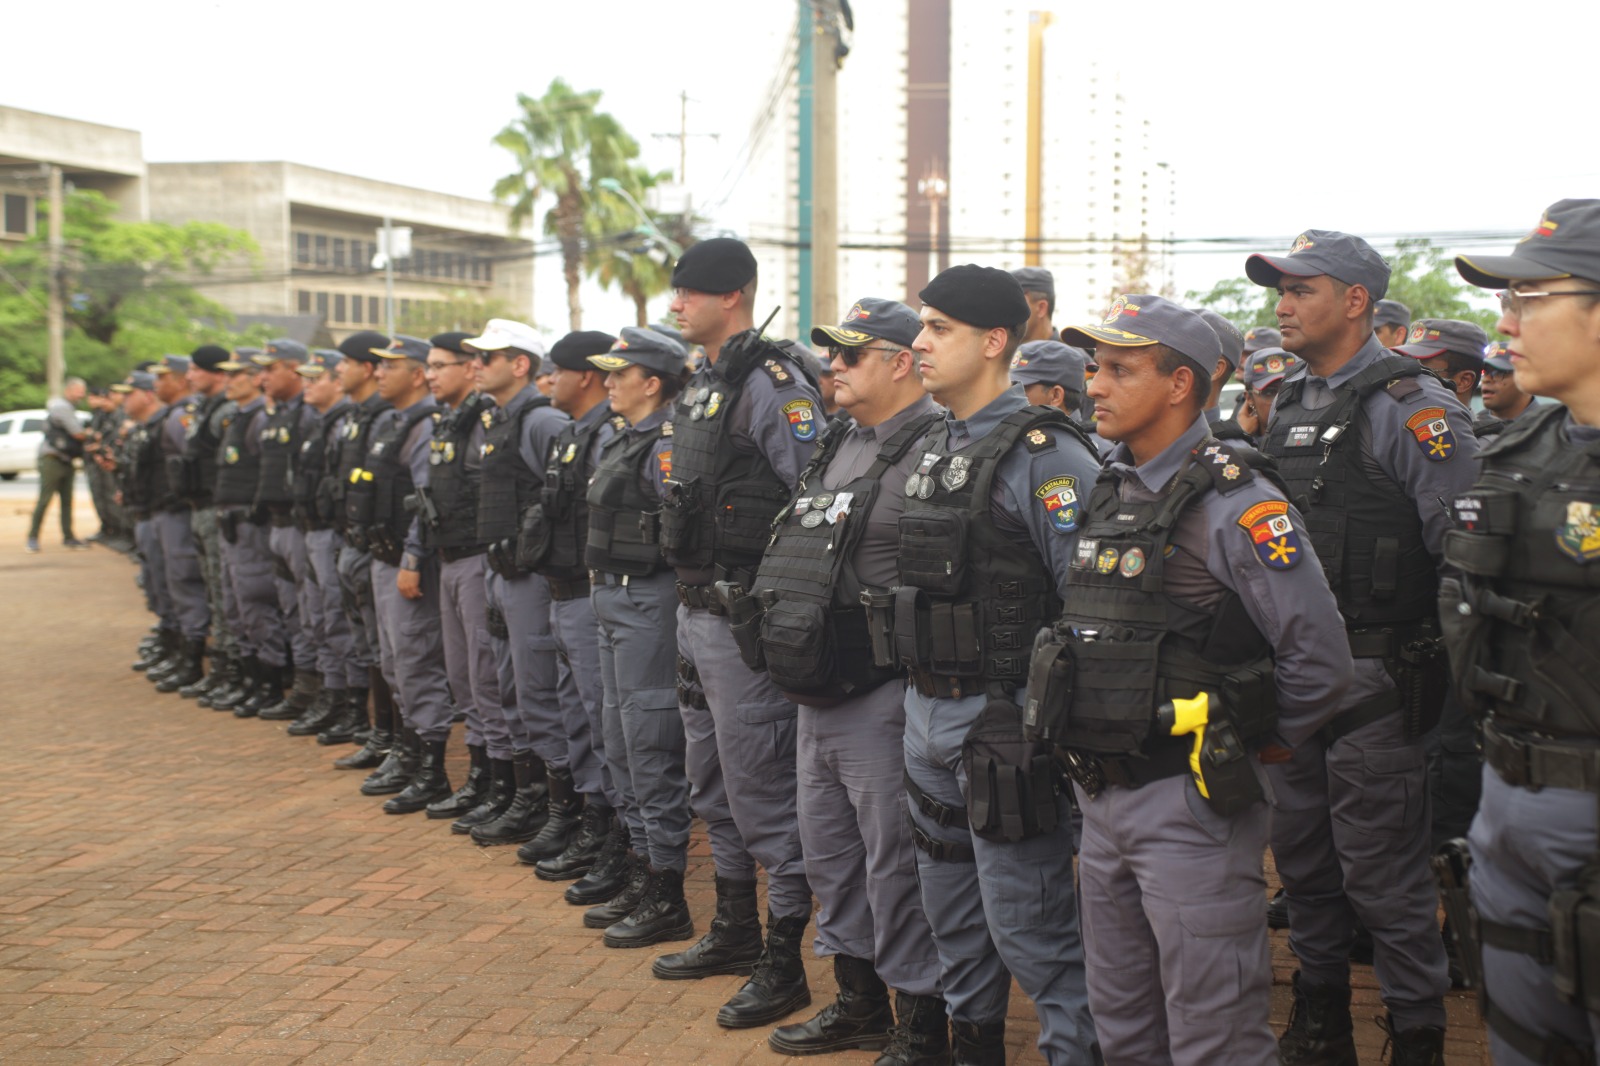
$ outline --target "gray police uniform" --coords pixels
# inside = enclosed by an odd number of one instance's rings
[[[369,681],[366,671],[355,664],[350,623],[345,614],[337,561],[342,541],[334,525],[333,497],[326,485],[337,457],[338,430],[353,405],[343,398],[319,415],[295,457],[294,470],[296,519],[304,535],[308,574],[300,592],[302,616],[310,619],[315,650],[315,664],[327,690],[365,689]]]
[[[180,628],[168,586],[159,517],[165,491],[165,474],[160,468],[160,439],[170,407],[163,407],[130,430],[119,462],[124,503],[134,523],[135,542],[139,550],[140,582],[145,595],[147,608],[156,616],[161,629],[177,634]]]
[[[228,522],[235,532],[231,540],[224,535],[222,553],[239,655],[254,656],[267,667],[280,668],[284,665],[286,649],[266,526],[258,522],[254,504],[260,461],[260,434],[266,415],[263,398],[259,397],[235,410],[228,418],[219,455],[217,484],[213,495],[219,510],[231,512]]]
[[[261,429],[262,470],[257,489],[257,507],[267,513],[270,529],[267,542],[274,561],[274,582],[287,640],[297,671],[312,671],[317,660],[315,622],[316,602],[308,607],[313,617],[307,617],[302,605],[303,591],[312,581],[304,533],[293,517],[293,461],[302,443],[316,432],[317,412],[299,396],[277,403]]]
[[[764,638],[769,674],[798,703],[797,738],[798,814],[807,878],[819,901],[815,950],[820,957],[843,955],[871,961],[879,977],[892,988],[919,997],[939,994],[939,957],[919,889],[905,791],[905,685],[899,668],[875,669],[857,586],[881,592],[897,584],[898,522],[907,505],[905,485],[924,454],[915,447],[936,417],[935,404],[925,396],[874,427],[859,427],[848,416],[828,430],[826,466],[810,471],[783,516],[754,583],[756,594],[767,606],[768,625],[788,618],[766,636],[797,632],[793,619],[810,617],[813,600],[783,595],[786,588],[827,589],[834,579],[832,555],[818,559],[808,543],[832,546],[859,529],[848,563],[852,609],[816,604],[833,618],[832,677],[819,678],[816,654],[790,655]],[[899,447],[899,457],[879,473],[875,491],[856,484],[889,459],[889,444]],[[853,691],[832,691],[832,686],[847,675]],[[791,690],[802,680],[815,695]]]
[[[336,461],[329,463],[335,479],[334,493],[335,527],[344,533],[346,543],[338,550],[337,567],[344,611],[351,630],[352,650],[348,679],[350,688],[365,687],[379,661],[379,634],[371,576],[371,556],[356,531],[349,529],[344,505],[352,484],[352,473],[361,467],[375,422],[392,407],[375,392],[348,411],[340,420],[334,437],[339,443]]]
[[[1063,618],[1087,643],[1067,642],[1078,680],[1068,706],[1066,734],[1052,739],[1068,747],[1084,824],[1079,854],[1080,904],[1094,1021],[1107,1062],[1277,1063],[1277,1040],[1269,1024],[1272,978],[1267,933],[1261,917],[1269,813],[1254,750],[1264,743],[1301,744],[1333,715],[1353,668],[1336,605],[1298,515],[1282,493],[1198,419],[1182,436],[1142,466],[1119,444],[1089,502]],[[1234,780],[1212,779],[1209,800],[1201,795],[1188,765],[1193,738],[1149,729],[1163,700],[1228,691],[1234,705],[1208,708],[1214,724],[1225,710],[1240,745]],[[1098,651],[1115,653],[1111,672],[1094,670]],[[1113,729],[1120,696],[1134,712]],[[1142,663],[1126,657],[1143,643],[1150,651]]]
[[[1397,1031],[1445,1024],[1446,961],[1436,918],[1438,899],[1429,870],[1429,812],[1423,732],[1432,726],[1407,710],[1383,657],[1395,658],[1396,627],[1426,635],[1436,623],[1436,567],[1449,517],[1440,502],[1468,489],[1476,475],[1476,445],[1468,413],[1439,381],[1406,358],[1391,356],[1372,336],[1351,360],[1326,380],[1301,370],[1287,378],[1274,405],[1266,444],[1301,510],[1344,615],[1357,664],[1338,715],[1322,733],[1298,747],[1290,763],[1268,767],[1274,791],[1273,850],[1289,903],[1291,948],[1299,958],[1303,980],[1314,986],[1339,988],[1349,985],[1348,953],[1358,918],[1373,935],[1375,972]]]
[[[1053,827],[1018,842],[996,842],[974,832],[963,817],[972,800],[962,746],[989,700],[984,689],[991,661],[977,664],[981,676],[953,688],[947,683],[922,692],[915,684],[906,691],[905,758],[908,784],[914,788],[912,815],[923,904],[935,934],[943,989],[953,1022],[990,1026],[1004,1023],[1012,975],[1035,1004],[1041,1025],[1039,1046],[1052,1064],[1092,1062],[1095,1036],[1088,1003],[1072,873],[1072,844],[1064,796],[1041,798],[1055,813]],[[988,509],[994,528],[1054,580],[1054,589],[1027,588],[1043,624],[1047,599],[1064,596],[1077,537],[1076,499],[1099,475],[1098,459],[1064,429],[1040,429],[996,460]],[[1061,413],[1028,406],[1022,387],[1014,386],[965,421],[948,418],[925,442],[915,475],[935,501],[965,486],[972,471],[969,453],[1019,411]],[[1023,699],[1029,644],[1018,631],[1006,634],[1011,645],[1008,683],[1016,685],[1014,699]],[[903,523],[900,579],[903,586],[922,587],[908,572]],[[986,621],[973,627],[977,639],[990,646],[994,628]],[[1021,599],[994,606],[1020,618]],[[953,550],[948,543],[928,545],[936,554]],[[906,625],[896,608],[897,631]]]
[[[217,457],[224,428],[237,406],[220,391],[202,400],[194,417],[188,425],[182,461],[169,467],[169,476],[174,476],[183,486],[183,493],[193,506],[191,525],[200,549],[200,565],[206,593],[213,654],[229,658],[235,656],[234,638],[225,607],[221,541],[217,521],[217,511],[212,495],[215,484]]]
[[[158,510],[151,518],[157,526],[171,610],[184,637],[194,641],[203,641],[207,636],[211,617],[191,517],[191,507],[180,493],[180,486],[171,482],[172,461],[182,456],[190,424],[201,407],[197,398],[187,396],[162,412],[158,443],[160,475],[164,485],[163,498],[155,502]]]
[[[732,881],[753,882],[757,860],[768,873],[768,908],[775,918],[811,916],[811,893],[806,880],[796,812],[795,705],[778,692],[766,674],[746,667],[712,587],[714,580],[735,580],[747,589],[774,516],[787,499],[813,449],[823,418],[820,396],[784,348],[767,346],[739,385],[731,387],[717,367],[708,365],[693,373],[673,410],[674,443],[658,443],[658,451],[673,449],[673,477],[663,478],[663,535],[667,558],[676,568],[680,595],[677,630],[680,671],[697,677],[704,706],[682,702],[692,809],[706,822],[717,874]],[[715,468],[725,463],[745,465],[742,477]]]
[[[670,441],[667,405],[616,434],[605,446],[588,496],[589,530],[585,558],[591,568],[593,609],[597,620],[599,661],[604,697],[602,709],[604,753],[633,851],[659,870],[685,871],[691,822],[683,721],[677,699],[677,598],[674,574],[666,565],[659,548],[657,473],[663,464],[656,440]]]
[[[1461,575],[1445,580],[1439,600],[1458,692],[1483,722],[1485,762],[1480,806],[1469,836],[1471,897],[1477,911],[1492,1059],[1503,1066],[1600,1062],[1600,780],[1600,682],[1596,678],[1596,559],[1600,559],[1600,429],[1576,424],[1562,406],[1545,406],[1517,419],[1482,454],[1484,473],[1471,491],[1450,497],[1458,527],[1446,539],[1446,559]]]

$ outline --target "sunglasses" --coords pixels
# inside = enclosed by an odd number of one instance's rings
[[[841,346],[835,345],[828,348],[830,359],[836,359],[843,363],[847,368],[852,368],[859,364],[863,353],[867,351],[880,351],[892,356],[904,349],[868,345],[858,346]]]

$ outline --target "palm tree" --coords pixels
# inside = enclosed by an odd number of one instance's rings
[[[633,300],[636,310],[636,326],[648,326],[647,302],[650,298],[666,291],[670,284],[671,264],[663,261],[665,252],[653,238],[641,233],[634,207],[625,199],[602,190],[594,190],[591,201],[593,208],[585,223],[590,239],[587,264],[589,271],[603,286],[616,288]],[[651,187],[671,179],[671,171],[652,172],[642,167],[630,166],[615,180],[634,202],[642,201]]]
[[[518,94],[519,116],[497,134],[493,142],[513,154],[517,170],[499,179],[492,189],[496,199],[510,204],[509,221],[514,232],[532,218],[541,196],[547,193],[556,199],[544,218],[544,231],[558,240],[568,294],[569,329],[581,329],[582,312],[579,291],[584,262],[585,222],[590,212],[590,189],[595,179],[623,174],[639,151],[638,143],[624,131],[614,117],[597,109],[601,91],[577,92],[561,78],[554,78],[542,99]]]

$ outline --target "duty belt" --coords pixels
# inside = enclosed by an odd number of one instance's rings
[[[984,691],[984,682],[978,678],[967,679],[934,675],[913,667],[909,670],[908,681],[919,694],[929,698],[961,698],[965,695],[979,694]]]
[[[590,570],[590,577],[591,585],[618,586],[627,587],[630,583],[630,575],[618,574],[601,570]]]
[[[713,585],[687,585],[678,581],[675,586],[680,603],[692,609],[703,609],[716,616],[722,616],[727,612],[717,596]]]
[[[1501,731],[1491,719],[1484,723],[1483,742],[1485,760],[1508,785],[1536,790],[1546,787],[1556,787],[1600,793],[1600,746],[1580,746],[1576,743],[1526,736],[1516,737]]]
[[[590,593],[590,582],[588,576],[574,578],[547,578],[551,599],[558,602],[587,597]]]
[[[1092,798],[1100,794],[1106,787],[1115,786],[1132,789],[1189,772],[1189,753],[1184,745],[1163,744],[1146,756],[1113,756],[1070,750],[1066,754],[1067,774]]]
[[[440,547],[436,551],[443,563],[450,563],[484,554],[487,549],[481,545],[461,547]]]

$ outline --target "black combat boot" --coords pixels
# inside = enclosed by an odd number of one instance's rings
[[[396,716],[392,693],[378,669],[374,666],[371,671],[372,727],[367,740],[360,749],[334,761],[333,766],[342,769],[372,769],[382,764],[390,748],[394,745]]]
[[[872,1066],[948,1066],[950,1059],[949,1028],[945,1001],[939,996],[920,996],[897,991],[895,1006],[897,1022],[890,1032],[890,1041]]]
[[[217,711],[231,711],[254,695],[258,684],[257,677],[259,666],[257,658],[252,655],[245,655],[238,660],[237,678],[233,684],[221,693],[213,693],[207,698],[210,708]]]
[[[468,745],[469,757],[469,772],[461,787],[453,793],[428,804],[426,808],[426,818],[431,819],[454,819],[466,814],[480,804],[487,794],[489,786],[489,763],[486,746],[480,745]]]
[[[372,796],[396,794],[404,790],[418,770],[421,754],[421,739],[408,727],[401,725],[396,731],[394,740],[386,757],[376,770],[364,780],[359,790],[363,795]]]
[[[750,975],[762,954],[762,941],[755,881],[731,880],[715,876],[716,911],[707,933],[686,951],[663,956],[654,962],[651,973],[659,979],[694,979],[723,974]]]
[[[632,909],[604,929],[603,944],[613,948],[638,948],[662,942],[687,939],[694,935],[694,925],[683,892],[683,872],[670,868],[652,869],[640,859],[646,874],[643,886]],[[626,890],[609,905],[615,912],[626,906],[630,891]],[[590,915],[598,917],[605,908],[595,908],[585,915],[585,926],[590,925]]]
[[[590,908],[584,913],[583,923],[586,928],[597,929],[607,929],[628,917],[637,909],[653,882],[649,865],[643,856],[629,853],[625,873],[626,879],[622,889],[607,902]],[[679,879],[679,890],[681,894],[681,873]]]
[[[345,690],[344,704],[335,707],[332,715],[317,736],[317,744],[324,746],[332,746],[353,743],[358,730],[368,727],[368,713],[369,691],[368,687],[353,687]]]
[[[1374,1019],[1378,1025],[1388,1036],[1380,1059],[1387,1057],[1391,1049],[1393,1054],[1387,1060],[1391,1066],[1445,1066],[1444,1049],[1444,1028],[1432,1026],[1420,1026],[1402,1031],[1395,1030],[1392,1014],[1387,1014]]]
[[[565,848],[557,855],[535,863],[535,875],[542,880],[551,881],[575,880],[587,874],[597,861],[610,836],[613,825],[616,820],[614,809],[592,798],[584,807],[580,816],[578,830],[570,838]]]
[[[583,799],[576,793],[571,772],[566,768],[548,769],[548,816],[538,834],[517,850],[517,859],[524,864],[533,864],[560,854],[577,830],[583,807]]]
[[[1277,930],[1288,929],[1289,925],[1288,902],[1285,889],[1280,888],[1277,893],[1268,901],[1266,913],[1268,928]]]
[[[810,918],[809,914],[779,918],[769,913],[766,947],[747,982],[717,1013],[716,1020],[721,1027],[737,1029],[766,1025],[810,1004],[811,998],[801,955],[801,941]]]
[[[332,723],[335,718],[345,714],[349,696],[348,690],[341,688],[331,688],[324,685],[310,705],[302,715],[286,727],[286,733],[291,736],[309,736],[318,735]]]
[[[1350,1011],[1351,990],[1348,986],[1322,987],[1303,983],[1301,972],[1295,971],[1292,986],[1293,1001],[1288,1026],[1278,1042],[1283,1066],[1360,1066],[1352,1034],[1353,1026]]]
[[[616,818],[592,866],[577,882],[568,888],[564,894],[565,902],[575,906],[591,906],[614,898],[627,883],[629,868],[628,856],[630,837],[627,827],[621,818]]]
[[[282,665],[271,665],[261,661],[258,655],[256,665],[256,673],[257,683],[250,697],[234,707],[234,716],[240,718],[257,717],[260,711],[276,704],[283,696],[283,690],[286,679],[287,668]]]
[[[950,1066],[1006,1066],[1005,1023],[1003,1019],[997,1022],[985,1023],[951,1021],[953,1049]]]
[[[449,798],[452,790],[445,768],[446,739],[423,741],[418,738],[420,755],[413,774],[405,787],[383,805],[385,814],[410,814],[424,809],[431,803]]]
[[[469,830],[472,840],[481,846],[507,845],[531,840],[538,835],[548,815],[549,792],[545,763],[531,751],[513,752],[513,767],[516,786],[512,801],[500,815]]]
[[[224,682],[227,674],[229,658],[219,653],[214,644],[206,655],[209,665],[207,673],[198,681],[191,685],[180,687],[178,693],[183,699],[197,699],[208,694]]]
[[[146,672],[166,657],[170,650],[169,645],[171,631],[164,629],[158,629],[139,641],[135,662],[130,665],[130,669],[136,672]]]
[[[181,662],[177,668],[167,673],[156,683],[156,691],[163,693],[177,692],[184,687],[200,682],[204,676],[202,667],[206,645],[204,637],[196,639],[185,638],[180,652]]]
[[[452,822],[451,829],[452,834],[466,835],[476,826],[484,824],[497,818],[507,810],[516,794],[515,771],[512,761],[489,758],[488,763],[488,778],[486,790],[479,804]]]
[[[142,644],[139,658],[131,665],[133,670],[145,673],[148,680],[159,680],[150,678],[151,673],[159,674],[168,668],[181,645],[181,638],[176,630],[160,629],[155,642],[147,652]]]
[[[243,657],[231,656],[223,662],[222,675],[203,696],[197,697],[197,705],[204,708],[220,710],[231,709],[231,700],[240,698],[245,666]],[[227,706],[218,706],[219,701],[226,702]]]
[[[305,714],[322,690],[321,676],[314,671],[297,669],[293,673],[291,687],[281,700],[266,708],[262,708],[259,715],[263,720],[276,721],[297,720]]]
[[[887,1046],[894,1021],[887,987],[877,974],[870,960],[844,955],[834,955],[833,966],[839,990],[836,999],[807,1021],[777,1028],[768,1036],[768,1044],[775,1052],[795,1056],[818,1054],[847,1049],[881,1050]]]

